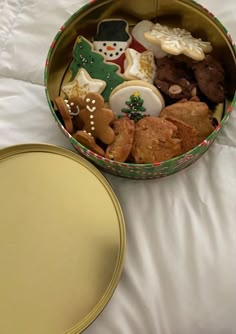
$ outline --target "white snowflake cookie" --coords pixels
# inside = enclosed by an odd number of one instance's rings
[[[175,55],[183,54],[195,60],[200,61],[205,58],[205,53],[208,53],[212,51],[212,47],[210,42],[203,41],[197,38],[194,38],[190,32],[184,29],[178,28],[172,28],[165,26],[163,26],[158,23],[154,25],[150,31],[144,33],[145,38],[152,43],[160,45],[161,49],[166,52],[170,54]]]

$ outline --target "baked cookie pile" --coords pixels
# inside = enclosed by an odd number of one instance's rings
[[[55,99],[55,109],[67,131],[80,143],[97,154],[116,161],[146,164],[168,160],[187,152],[202,142],[214,130],[213,111],[214,107],[225,101],[225,76],[223,67],[220,63],[212,54],[213,49],[211,43],[194,37],[191,33],[178,27],[173,28],[146,20],[142,20],[130,29],[128,23],[122,19],[107,19],[99,22],[96,33],[90,41],[85,36],[78,36],[73,49],[73,60],[70,66],[71,79],[63,83],[60,96]]]

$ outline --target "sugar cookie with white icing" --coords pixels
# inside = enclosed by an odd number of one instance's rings
[[[125,20],[121,19],[115,19],[105,19],[99,22],[97,29],[96,35],[94,36],[93,43],[95,50],[101,52],[104,56],[105,60],[112,61],[119,58],[125,51],[131,42],[131,36],[129,33],[128,24]]]
[[[169,54],[176,55],[183,54],[195,60],[200,61],[205,58],[205,53],[208,53],[212,51],[212,47],[210,42],[203,41],[199,38],[194,38],[190,32],[184,29],[178,28],[172,28],[156,23],[151,29],[151,30],[144,33],[145,38],[150,42],[160,46],[162,50]]]
[[[144,47],[148,50],[153,52],[154,56],[158,59],[163,57],[166,56],[166,52],[163,51],[160,46],[149,41],[145,38],[144,33],[151,30],[154,25],[155,24],[151,21],[147,20],[143,20],[139,22],[133,27],[133,28],[131,33],[132,37]]]
[[[93,45],[95,50],[101,53],[106,61],[114,63],[118,65],[123,73],[123,65],[125,57],[125,51],[129,46],[132,40],[129,31],[128,22],[122,19],[115,19],[105,19],[99,22],[96,34],[93,39]]]
[[[102,80],[92,78],[86,70],[82,68],[80,68],[75,77],[73,81],[67,83],[62,86],[62,90],[66,95],[69,98],[74,97],[72,96],[83,98],[90,92],[99,93],[100,95],[106,86],[106,82]]]
[[[136,80],[134,79],[142,80],[146,82],[153,83],[156,75],[156,66],[154,58],[152,51],[146,51],[141,53],[133,49],[129,48],[128,48],[125,53],[126,55],[124,77],[129,80]]]
[[[110,96],[109,102],[112,110],[117,116],[125,115],[134,120],[137,121],[145,116],[159,116],[161,111],[165,106],[164,98],[159,91],[155,86],[147,82],[140,80],[132,80],[123,83],[115,88]]]

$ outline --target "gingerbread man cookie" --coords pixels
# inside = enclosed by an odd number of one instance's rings
[[[80,117],[84,124],[83,131],[85,131],[89,134],[96,139],[97,138],[101,140],[105,144],[110,144],[114,141],[115,136],[114,132],[110,125],[114,118],[114,114],[113,114],[112,110],[104,108],[104,101],[103,97],[99,94],[95,93],[88,93],[85,97],[84,101],[85,105],[84,109],[80,110]]]
[[[104,150],[98,145],[96,144],[95,140],[91,135],[84,131],[77,131],[73,136],[78,142],[90,150],[97,154],[101,156],[104,156],[105,154]]]
[[[197,135],[198,133],[196,129],[192,126],[178,119],[171,117],[165,117],[166,120],[174,124],[177,128],[176,135],[175,133],[176,138],[182,139],[181,140],[181,146],[182,150],[181,154],[183,154],[189,151],[196,146],[197,146]]]
[[[80,111],[80,109],[84,107],[83,100],[80,98],[75,96],[65,100],[61,97],[59,96],[55,99],[55,103],[62,118],[66,129],[69,133],[73,133],[73,132],[82,128],[83,124],[81,120],[79,115]]]
[[[62,86],[62,90],[66,95],[69,99],[73,96],[77,96],[81,98],[84,98],[87,93],[91,92],[102,93],[106,86],[106,82],[102,80],[97,79],[93,79],[85,69],[81,68],[80,68],[73,81],[67,83]]]

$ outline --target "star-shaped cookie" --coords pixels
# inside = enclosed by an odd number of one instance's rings
[[[83,98],[90,92],[96,93],[100,94],[104,89],[106,86],[106,82],[102,80],[98,79],[93,79],[84,68],[80,68],[73,81],[69,82],[62,86],[62,90],[66,95],[69,99],[73,96],[77,96],[78,97]]]
[[[152,51],[147,51],[140,53],[134,49],[128,48],[125,53],[126,55],[125,69],[124,74],[125,78],[129,79],[130,80],[136,79],[145,81],[151,83],[153,83],[156,73],[156,67],[154,57],[154,55]]]

